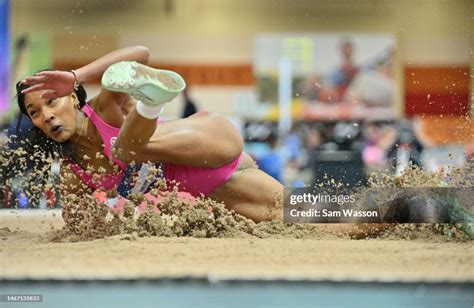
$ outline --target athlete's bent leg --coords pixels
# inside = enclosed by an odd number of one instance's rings
[[[199,167],[217,168],[236,159],[242,153],[243,141],[237,129],[224,117],[211,113],[199,113],[187,118],[159,123],[155,120],[144,118],[134,110],[128,114],[122,127],[121,132],[114,145],[114,157],[127,162],[133,161],[138,162],[160,162],[180,164]]]

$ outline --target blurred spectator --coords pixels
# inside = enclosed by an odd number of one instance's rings
[[[421,166],[421,155],[423,147],[414,134],[411,124],[411,121],[407,120],[403,120],[400,124],[399,134],[397,139],[390,149],[388,151],[387,156],[391,165],[395,171],[395,175],[400,176],[406,168],[410,165]]]
[[[277,149],[278,140],[275,133],[271,133],[267,139],[267,143],[270,148],[268,152],[257,159],[257,163],[260,169],[262,170],[277,180],[277,181],[282,182],[282,176],[283,162],[282,158],[280,154]]]
[[[350,122],[339,121],[334,127],[334,140],[338,145],[338,149],[347,151],[353,149],[355,139],[359,137],[360,131],[359,126],[355,126]]]
[[[314,151],[319,149],[324,142],[324,139],[321,132],[318,128],[314,127],[311,127],[308,131],[305,137],[305,146],[306,150],[310,151]]]
[[[389,125],[380,125],[376,123],[368,123],[364,130],[364,137],[366,143],[362,152],[362,159],[366,166],[370,169],[380,170],[384,168],[388,167],[388,159],[387,155],[389,150],[394,143],[397,137],[397,133],[396,129]]]
[[[24,192],[20,192],[17,196],[18,200],[18,204],[21,209],[23,209],[28,208],[30,204],[28,196]]]
[[[197,108],[195,104],[191,98],[189,96],[188,90],[186,87],[183,91],[184,105],[182,113],[182,118],[186,118],[197,112]]]
[[[293,160],[297,160],[300,154],[301,140],[300,131],[299,133],[299,128],[297,125],[293,125],[290,131],[286,137],[282,138],[282,152],[284,161],[287,162]]]
[[[336,151],[340,150],[339,146],[335,141],[335,137],[334,130],[335,124],[330,123],[332,124],[326,124],[322,126],[321,130],[323,138],[323,143],[321,147],[321,150],[326,151]]]
[[[343,38],[343,39],[340,45],[340,51],[342,58],[342,63],[341,67],[331,74],[330,74],[328,82],[330,86],[336,90],[337,97],[332,99],[339,102],[344,95],[347,89],[357,74],[359,69],[354,62],[353,56],[354,52],[354,44],[350,38]]]

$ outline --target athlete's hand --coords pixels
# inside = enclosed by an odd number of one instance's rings
[[[68,71],[43,71],[38,73],[33,76],[26,77],[21,83],[30,86],[21,92],[24,94],[44,90],[46,91],[40,96],[45,99],[54,99],[65,96],[69,95],[74,92],[74,87],[76,80],[75,76],[72,72]]]

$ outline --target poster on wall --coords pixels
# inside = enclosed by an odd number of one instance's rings
[[[293,117],[305,120],[340,120],[344,119],[373,120],[389,120],[394,118],[396,113],[395,102],[396,84],[394,60],[396,41],[393,35],[389,34],[329,33],[270,33],[256,36],[253,67],[256,78],[260,102],[275,106],[269,110],[267,119],[280,113],[274,110],[279,108],[279,80],[283,78],[290,81]],[[283,60],[289,63],[290,67],[286,74],[292,75],[283,77],[279,67]]]

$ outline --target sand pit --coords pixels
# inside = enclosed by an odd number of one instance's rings
[[[13,280],[36,279],[88,280],[103,279],[152,279],[190,277],[213,279],[305,280],[320,281],[434,282],[474,282],[474,242],[463,233],[449,225],[401,225],[371,233],[372,238],[354,240],[347,233],[330,232],[330,228],[314,224],[284,224],[278,221],[257,224],[214,201],[200,198],[189,200],[181,198],[176,188],[171,191],[159,189],[163,184],[156,180],[156,187],[148,194],[131,194],[120,212],[114,212],[100,199],[90,195],[76,196],[72,194],[63,196],[63,210],[1,210],[0,244],[3,279]],[[444,183],[442,174],[437,177],[412,168],[400,178],[386,176],[371,184],[377,187],[433,187]],[[462,185],[472,187],[471,166],[456,173],[450,183],[454,187]],[[68,223],[64,224],[62,212]]]
[[[356,240],[341,238],[328,234],[318,234],[296,238],[286,235],[276,235],[265,238],[246,236],[230,238],[206,238],[149,236],[139,237],[128,233],[89,241],[71,242],[50,242],[56,232],[64,225],[59,210],[31,210],[27,211],[1,210],[2,225],[0,246],[3,279],[121,279],[183,277],[205,277],[215,279],[262,279],[379,281],[474,282],[474,242],[465,239],[453,238],[417,227],[405,228],[402,235],[392,232],[374,239]]]

